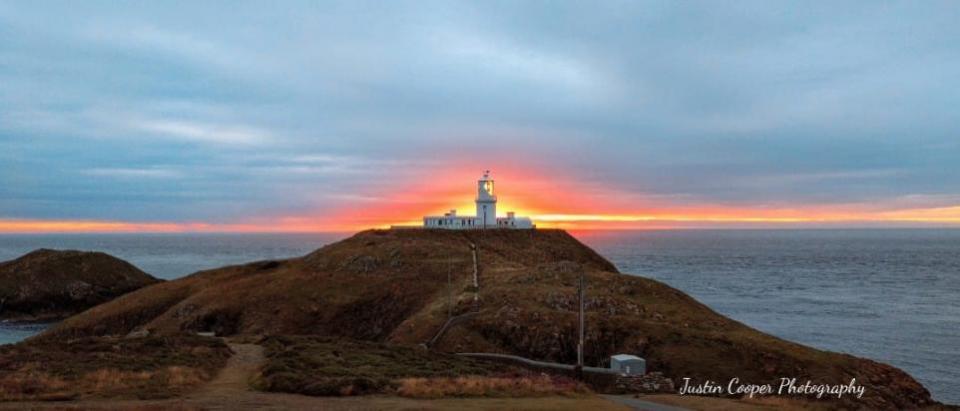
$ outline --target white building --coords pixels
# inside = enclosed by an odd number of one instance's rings
[[[646,363],[645,359],[633,355],[625,354],[619,354],[611,356],[610,368],[627,375],[644,375],[646,372]]]
[[[471,229],[494,228],[517,229],[531,229],[535,227],[531,219],[527,217],[516,217],[514,212],[507,212],[507,217],[496,217],[496,210],[497,197],[494,193],[494,180],[490,178],[488,169],[478,181],[476,202],[476,216],[458,216],[455,210],[451,210],[442,216],[427,216],[423,218],[425,228],[450,229]]]

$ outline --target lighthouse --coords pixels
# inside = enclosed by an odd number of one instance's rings
[[[481,227],[493,226],[497,226],[496,211],[497,196],[494,193],[494,181],[490,176],[490,170],[485,170],[482,176],[477,183],[477,196],[475,200],[477,221]]]
[[[423,216],[423,227],[433,229],[448,229],[452,230],[493,228],[502,229],[534,229],[535,225],[529,217],[517,217],[513,211],[507,212],[505,217],[497,217],[497,197],[494,191],[494,181],[490,176],[490,171],[486,170],[477,182],[477,192],[475,200],[476,210],[475,216],[458,216],[455,209],[451,209],[442,216]]]

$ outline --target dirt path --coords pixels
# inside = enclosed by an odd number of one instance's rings
[[[205,402],[221,400],[225,400],[246,394],[251,392],[250,383],[266,361],[263,351],[263,347],[255,344],[237,344],[229,343],[230,347],[234,353],[228,360],[224,367],[215,378],[195,392],[188,395],[187,400],[201,400]]]
[[[291,394],[269,393],[256,391],[251,388],[251,383],[266,362],[263,347],[255,344],[228,343],[234,354],[215,378],[205,385],[182,399],[184,405],[209,410],[243,410],[247,409],[268,410],[311,410],[319,407],[318,398]]]

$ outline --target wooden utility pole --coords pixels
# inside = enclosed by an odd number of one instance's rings
[[[585,277],[584,272],[581,268],[579,280],[579,324],[579,341],[577,347],[577,365],[578,369],[582,369],[584,361],[584,357],[585,317],[584,309],[585,301]]]
[[[472,253],[473,259],[473,276],[474,298],[474,309],[479,311],[479,283],[478,248],[475,244],[471,244]]]
[[[453,293],[451,273],[452,268],[450,264],[448,263],[447,277],[448,281],[447,287],[448,289],[448,319],[452,318],[453,308]]]

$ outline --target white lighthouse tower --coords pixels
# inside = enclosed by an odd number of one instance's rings
[[[476,216],[458,216],[453,209],[441,216],[423,216],[423,227],[431,229],[448,229],[452,230],[496,228],[501,229],[534,229],[535,225],[529,217],[517,217],[512,211],[508,211],[506,217],[497,217],[496,210],[497,197],[494,193],[494,181],[490,176],[490,171],[486,170],[477,183],[477,195],[475,200],[476,208]]]
[[[477,223],[482,227],[497,226],[496,209],[497,196],[494,193],[494,180],[490,178],[490,171],[486,170],[478,181],[477,190],[477,196],[475,200],[476,206]]]

